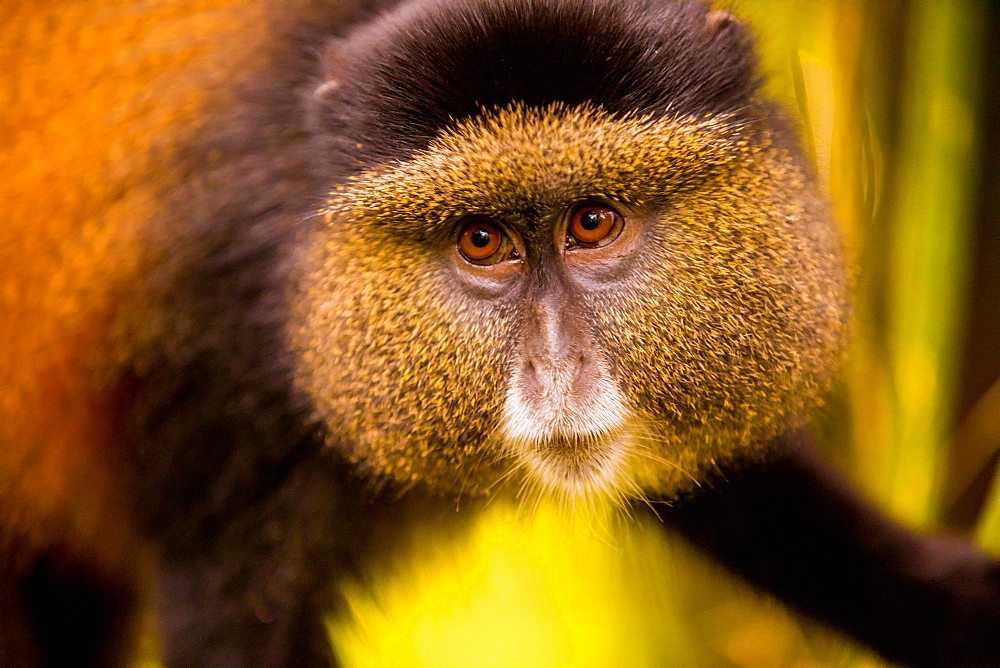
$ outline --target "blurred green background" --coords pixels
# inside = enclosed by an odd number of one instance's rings
[[[1000,491],[992,475],[1000,442],[1000,15],[997,5],[970,1],[743,0],[734,6],[720,5],[750,23],[759,35],[762,67],[772,94],[800,118],[800,127],[856,262],[854,350],[843,381],[821,421],[820,436],[833,459],[862,490],[894,516],[914,527],[971,532],[989,549],[1000,554]],[[412,537],[411,557],[349,589],[352,620],[331,623],[331,632],[343,660],[352,666],[446,666],[871,665],[877,659],[751,591],[654,526],[598,514],[567,519],[551,508],[522,510],[493,506],[468,540],[444,543],[432,537]]]

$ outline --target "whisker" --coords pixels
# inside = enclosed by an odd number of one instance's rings
[[[515,473],[526,467],[526,463],[515,459],[506,472],[489,485],[486,489],[487,492],[491,492],[495,486],[502,483],[510,478]]]
[[[642,447],[630,448],[630,453],[661,464],[674,469],[685,475],[689,479],[697,486],[701,487],[701,482],[690,472],[675,462],[668,460],[653,453],[648,448]],[[648,437],[638,436],[635,440],[637,446],[642,444],[643,441],[650,443],[660,443],[659,440]]]
[[[630,481],[630,487],[633,494],[633,498],[637,499],[646,505],[653,513],[659,522],[663,523],[663,519],[650,500],[644,490],[634,481]]]

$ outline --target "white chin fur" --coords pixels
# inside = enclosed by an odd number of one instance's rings
[[[519,377],[513,377],[505,402],[501,429],[507,449],[527,466],[533,478],[545,488],[553,491],[578,495],[620,488],[625,471],[624,460],[630,449],[631,436],[628,429],[630,414],[617,386],[606,373],[600,373],[597,379],[583,392],[575,392],[552,383],[541,392],[527,394]]]

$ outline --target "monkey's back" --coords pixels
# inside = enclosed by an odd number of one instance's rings
[[[211,117],[210,110],[226,107],[244,81],[264,68],[280,30],[275,27],[277,13],[263,3],[193,1],[128,5],[15,2],[6,6],[0,28],[0,187],[0,485],[0,551],[25,558],[55,548],[70,554],[86,554],[113,572],[134,558],[128,426],[124,418],[133,395],[120,366],[133,352],[135,319],[146,309],[151,268],[168,261],[180,232],[170,227],[169,193],[199,177],[185,171],[181,157]]]

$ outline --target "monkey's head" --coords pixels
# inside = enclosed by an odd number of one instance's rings
[[[562,494],[681,491],[718,463],[760,446],[816,404],[838,362],[847,308],[839,245],[811,176],[756,86],[751,47],[741,27],[697,4],[568,2],[559,6],[514,0],[484,3],[461,0],[423,17],[406,7],[328,49],[329,75],[316,91],[317,120],[338,177],[311,242],[298,296],[292,336],[298,355],[298,380],[347,457],[378,475],[446,490],[485,492],[507,473]],[[429,35],[435,35],[433,53],[416,49]]]

